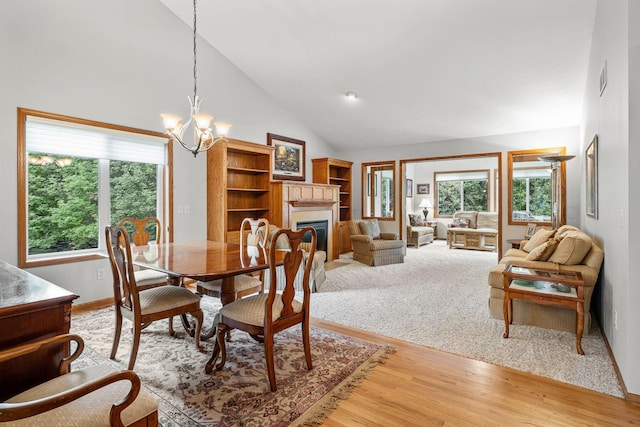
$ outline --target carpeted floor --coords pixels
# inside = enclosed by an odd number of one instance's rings
[[[588,335],[583,336],[582,345],[586,354],[582,356],[575,352],[575,334],[522,325],[513,325],[508,339],[503,339],[504,321],[488,317],[489,287],[487,283],[488,272],[497,262],[497,253],[455,249],[449,249],[443,240],[418,248],[408,248],[404,264],[372,267],[347,259],[334,260],[327,270],[327,280],[312,297],[311,304],[312,317],[404,340],[482,361],[513,368],[619,397],[623,396],[613,365],[598,327],[594,324]]]
[[[393,349],[369,343],[317,328],[311,328],[311,339],[313,370],[306,369],[299,325],[277,335],[275,345],[275,359],[278,390],[274,393],[270,392],[266,372],[263,347],[243,332],[234,331],[228,347],[227,363],[222,370],[207,374],[203,370],[211,354],[214,342],[203,342],[206,352],[198,352],[193,341],[175,319],[176,336],[170,337],[166,320],[153,323],[143,331],[135,371],[141,378],[144,387],[159,399],[159,418],[163,427],[189,426],[282,426],[318,423],[332,410],[340,399],[346,397],[350,389],[358,385],[371,369],[386,358]],[[111,307],[73,316],[71,332],[82,336],[86,345],[81,358],[72,365],[74,369],[100,363],[110,363],[118,369],[126,369],[131,346],[131,334],[128,320],[124,322],[122,338],[115,362],[109,359],[113,334],[114,313]],[[204,297],[201,304],[206,318],[211,319],[220,307],[219,299]]]

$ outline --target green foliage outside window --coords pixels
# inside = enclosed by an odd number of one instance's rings
[[[148,217],[157,217],[156,201],[157,197],[157,166],[153,164],[147,164],[119,161],[110,161],[111,211],[111,223],[116,224],[125,217],[131,217],[140,219]],[[150,241],[156,240],[156,223],[150,223],[146,229],[150,234]],[[125,227],[130,234],[135,230],[131,224],[125,224]]]
[[[551,213],[551,183],[549,178],[514,178],[512,189],[512,210],[515,211],[529,212],[533,217],[550,217]],[[529,188],[528,201],[529,202],[527,207],[527,184]]]
[[[58,166],[55,161],[61,157],[49,156],[55,160],[50,164],[29,165],[28,194],[28,205],[29,219],[28,240],[29,254],[53,253],[74,250],[98,248],[98,161],[94,159],[73,158],[69,166]],[[41,155],[35,153],[29,153],[35,158]]]
[[[438,196],[437,203],[437,211],[439,216],[451,216],[458,211],[467,210],[488,211],[488,179],[481,179],[477,180],[437,181],[437,192]]]
[[[73,157],[68,165],[61,166],[55,162],[63,157],[48,155],[53,161],[47,164],[30,164],[28,176],[28,251],[30,255],[98,248],[99,238],[99,188],[98,184],[99,160]],[[157,180],[157,165],[119,161],[109,161],[110,186],[111,222],[116,224],[124,217],[143,218],[149,216],[156,216]],[[29,153],[30,157],[37,158],[44,155],[37,153]],[[155,225],[151,231],[151,239],[155,240]]]

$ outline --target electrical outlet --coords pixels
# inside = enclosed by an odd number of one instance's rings
[[[105,277],[105,269],[103,268],[99,268],[97,271],[97,279],[99,280],[103,280]]]
[[[613,315],[613,317],[614,329],[618,330],[618,318],[617,311],[614,310]]]

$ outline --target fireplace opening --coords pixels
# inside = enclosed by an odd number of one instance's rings
[[[319,220],[317,221],[298,221],[296,224],[296,228],[299,229],[309,226],[313,227],[316,231],[317,244],[316,245],[316,250],[323,251],[327,252],[328,236],[328,220]],[[311,235],[308,231],[302,239],[303,242],[311,242]]]

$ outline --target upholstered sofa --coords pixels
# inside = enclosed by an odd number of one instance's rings
[[[407,236],[407,246],[414,246],[416,247],[433,242],[434,236],[434,229],[424,224],[424,223],[420,215],[408,214],[407,217],[407,224],[406,228]]]
[[[365,220],[353,220],[349,222],[349,229],[353,252],[353,259],[371,266],[376,266],[399,263],[403,263],[406,250],[405,242],[395,233],[381,232],[379,226],[377,219],[369,219]]]
[[[498,230],[498,212],[461,211],[454,213],[452,223],[448,225],[447,234],[447,242],[450,248],[456,248],[495,251],[497,250]]]
[[[588,236],[577,228],[566,224],[556,230],[541,229],[532,236],[530,240],[524,240],[519,249],[510,248],[497,266],[491,269],[487,280],[490,286],[489,311],[492,318],[503,319],[503,272],[508,264],[525,267],[581,272],[584,282],[584,333],[588,334],[591,323],[589,310],[594,287],[597,281],[604,255],[603,250]],[[569,332],[576,332],[576,312],[572,309],[556,306],[539,304],[517,299],[513,301],[513,322]]]

